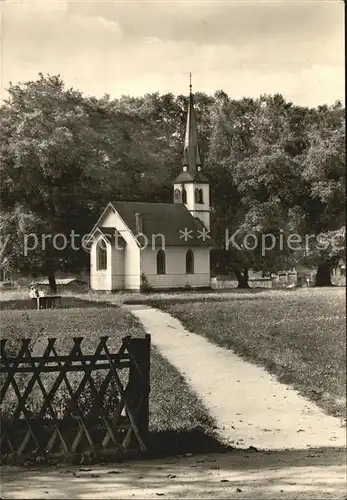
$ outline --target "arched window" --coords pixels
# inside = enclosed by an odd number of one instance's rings
[[[203,204],[203,189],[201,188],[195,188],[195,203],[198,204]]]
[[[189,249],[186,254],[186,274],[194,274],[194,255],[193,251]]]
[[[198,187],[197,189],[196,187],[194,193],[195,203],[199,203],[199,197],[200,195]]]
[[[104,239],[100,239],[97,244],[96,249],[96,256],[97,270],[106,270],[107,268],[107,248],[106,243]]]
[[[182,203],[185,204],[187,203],[187,193],[185,189],[186,188],[182,188]]]
[[[182,199],[181,195],[181,191],[179,189],[175,189],[174,192],[174,202],[177,203],[181,203]]]
[[[160,249],[157,254],[157,274],[160,275],[166,274],[166,256],[164,250]]]
[[[204,203],[203,196],[203,190],[201,187],[199,190],[199,203],[202,204]]]

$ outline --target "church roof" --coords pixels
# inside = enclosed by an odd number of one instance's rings
[[[182,171],[176,178],[174,182],[175,183],[187,183],[191,182],[204,183],[209,183],[208,179],[206,177],[201,171],[197,171],[193,174],[187,171]]]
[[[190,90],[188,106],[186,128],[185,133],[184,148],[183,152],[182,165],[187,167],[189,172],[194,173],[198,166],[202,165],[198,141],[197,124],[194,106],[194,100],[190,85]]]
[[[136,225],[136,220],[137,214],[141,214],[142,224],[142,232],[148,239],[151,245],[153,235],[164,235],[165,246],[191,246],[210,247],[215,245],[211,237],[207,237],[203,239],[200,232],[203,231],[204,227],[200,220],[193,217],[183,204],[156,203],[134,202],[121,202],[118,201],[110,203],[114,208],[134,235],[138,233]],[[154,241],[159,245],[162,244],[158,236]],[[183,238],[184,232],[188,233],[190,237]]]
[[[206,177],[202,174],[201,169],[202,163],[199,145],[197,127],[197,123],[194,106],[194,99],[192,91],[192,86],[190,80],[190,87],[187,117],[182,162],[183,170],[175,180],[174,183],[195,182],[207,183],[208,181]]]

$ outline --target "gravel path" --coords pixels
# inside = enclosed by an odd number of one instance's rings
[[[178,369],[201,398],[217,424],[217,431],[223,441],[236,447],[245,448],[252,446],[262,450],[305,449],[312,447],[335,447],[346,446],[346,430],[339,419],[326,414],[313,403],[300,396],[297,391],[279,382],[263,368],[242,359],[233,352],[214,345],[201,336],[187,331],[179,321],[167,313],[145,306],[124,306],[141,321],[146,331],[151,334],[152,341],[166,358]]]
[[[270,452],[248,453],[240,450],[224,454],[189,456],[190,457],[123,462],[112,466],[68,467],[41,467],[29,469],[14,467],[4,467],[0,469],[1,481],[1,497],[5,499],[128,499],[132,498],[143,499],[179,499],[298,500],[342,500],[346,499],[345,472],[345,456],[340,451],[332,450],[312,453],[304,451]]]

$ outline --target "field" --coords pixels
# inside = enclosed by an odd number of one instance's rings
[[[127,335],[142,336],[144,332],[141,326],[132,315],[118,308],[102,303],[93,304],[70,298],[65,309],[39,311],[33,310],[18,310],[20,302],[3,302],[1,314],[1,336],[8,339],[14,349],[17,340],[29,336],[36,345],[44,344],[47,337],[58,337],[58,347],[70,345],[69,338],[80,336],[86,337],[82,345],[84,352],[93,352],[100,336],[110,335],[109,346],[117,350],[123,337]],[[180,374],[152,346],[151,361],[150,425],[152,449],[154,453],[175,453],[217,450],[221,448],[215,439],[213,429],[214,423],[199,400],[184,381]]]
[[[202,335],[222,347],[233,350],[246,359],[263,366],[278,377],[280,381],[290,384],[305,396],[314,401],[329,413],[345,418],[346,406],[346,321],[345,288],[332,288],[326,289],[310,288],[288,291],[269,291],[258,293],[230,294],[228,299],[222,296],[219,301],[202,300],[168,301],[157,301],[155,305],[165,310],[180,320],[189,330]]]
[[[117,305],[127,304],[150,303],[154,301],[185,302],[192,300],[215,301],[228,300],[237,296],[253,297],[255,293],[264,296],[275,293],[276,291],[257,288],[249,290],[237,289],[227,290],[185,291],[153,292],[149,294],[134,292],[121,291],[113,293],[98,292],[90,291],[83,293],[79,293],[67,291],[58,292],[64,297],[64,303],[69,303],[70,300],[79,299],[85,301],[92,301],[93,303],[102,302]],[[0,300],[1,308],[32,308],[31,298],[29,299],[29,292],[27,288],[19,288],[16,290],[0,290]]]

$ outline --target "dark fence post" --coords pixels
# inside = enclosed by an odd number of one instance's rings
[[[149,423],[149,404],[150,382],[150,335],[146,334],[145,338],[130,338],[128,342],[128,350],[131,362],[129,372],[129,380],[126,393],[129,404],[133,412],[134,416],[140,435],[146,446],[148,445]],[[136,439],[133,434],[131,444],[136,443]]]

